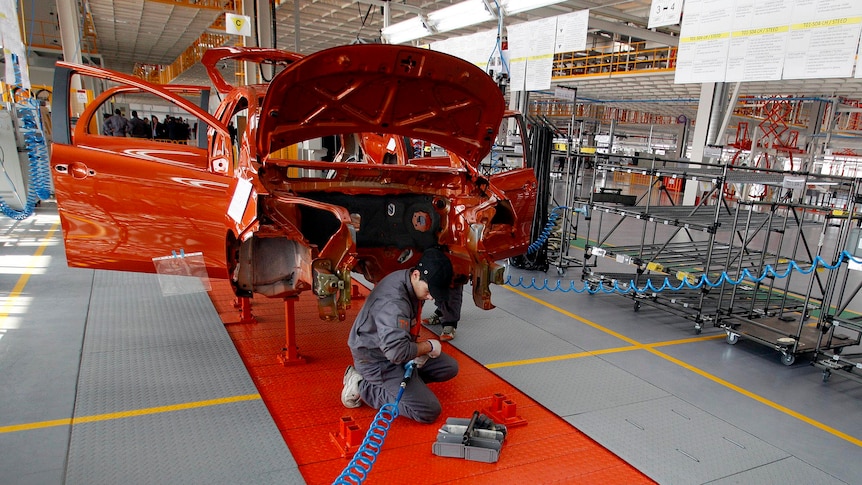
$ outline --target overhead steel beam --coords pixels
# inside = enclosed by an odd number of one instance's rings
[[[420,14],[424,14],[423,9],[414,6],[398,3],[391,2],[387,0],[354,0],[353,4],[354,3],[360,3],[369,4],[377,6],[389,6],[389,8],[396,9],[404,11],[411,13]]]
[[[669,46],[678,46],[679,37],[674,36],[646,29],[600,19],[590,16],[588,23],[589,28],[602,30],[658,43]]]

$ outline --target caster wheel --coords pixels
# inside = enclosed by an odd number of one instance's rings
[[[793,365],[794,364],[796,359],[795,355],[791,354],[787,353],[789,354],[782,354],[781,361],[784,365],[789,366]]]
[[[641,306],[641,302],[636,301],[634,304],[634,311],[637,312],[640,310]]]
[[[560,267],[559,266],[556,270],[557,274],[560,276],[564,276],[566,272],[564,268]]]
[[[827,370],[823,370],[822,375],[822,380],[824,383],[828,381],[831,375],[831,371]]]
[[[731,332],[728,332],[726,338],[726,342],[731,345],[733,345],[737,343],[739,339],[739,335]]]

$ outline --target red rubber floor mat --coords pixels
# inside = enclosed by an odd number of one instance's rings
[[[413,485],[451,483],[492,484],[514,483],[520,480],[533,484],[568,483],[637,484],[653,482],[639,471],[450,345],[444,342],[444,351],[455,357],[460,365],[459,375],[452,381],[430,385],[443,405],[443,412],[437,423],[422,425],[400,416],[393,421],[373,468],[364,481],[368,484],[392,484],[409,483]],[[296,344],[306,363],[285,366],[276,358],[285,344],[285,304],[279,299],[257,298],[252,300],[253,323],[240,323],[240,313],[234,306],[235,299],[227,282],[214,282],[211,297],[248,370],[308,484],[331,484],[349,463],[331,435],[344,436],[341,431],[352,420],[360,429],[352,433],[363,438],[377,411],[367,406],[354,409],[343,408],[340,398],[344,370],[352,361],[346,342],[350,326],[364,300],[356,299],[344,322],[325,322],[318,319],[316,298],[308,291],[295,304]],[[497,463],[485,463],[433,455],[432,450],[438,431],[448,417],[470,418],[473,412],[494,405],[494,394],[501,394],[514,404],[515,414],[527,422],[523,425],[510,427]],[[432,333],[423,328],[423,337],[433,337]],[[367,289],[359,287],[360,293],[367,294]]]

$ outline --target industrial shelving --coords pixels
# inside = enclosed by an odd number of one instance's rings
[[[862,289],[862,265],[845,257],[840,262],[840,267],[830,275],[829,286],[838,290],[830,292],[825,300],[825,307],[829,309],[822,314],[819,323],[819,333],[812,364],[823,370],[823,382],[827,381],[833,373],[858,382],[862,382],[862,353],[844,353],[843,348],[853,345],[859,345],[862,340],[862,315],[847,311],[847,309]],[[855,260],[862,260],[862,250],[860,246],[862,231],[858,226],[859,217],[852,218],[856,227],[850,227],[846,241],[842,246]],[[853,289],[847,290],[850,283],[856,285]]]
[[[840,258],[840,249],[826,255],[825,239],[836,234],[839,240],[847,219],[833,208],[805,204],[752,202],[743,204],[748,211],[768,208],[771,214],[782,214],[781,226],[767,224],[765,246],[771,238],[781,238],[780,251],[784,256],[778,256],[777,264],[770,263],[779,275],[788,270],[790,260],[797,266],[783,278],[766,278],[759,282],[752,278],[745,278],[742,284],[731,288],[729,298],[734,304],[734,310],[719,308],[717,324],[725,330],[727,343],[734,344],[741,337],[775,349],[781,354],[781,362],[791,366],[799,355],[814,352],[820,335],[820,317],[828,308],[827,297],[834,288],[829,274],[824,274],[820,261],[830,264]],[[766,300],[739,306],[738,294],[746,288],[765,290]],[[833,348],[845,346],[846,342],[835,340]],[[819,268],[804,274],[798,270],[809,271],[815,264]],[[762,272],[766,264],[753,266]],[[739,265],[733,272],[738,275],[741,271]],[[805,226],[808,220],[819,224]],[[817,241],[813,246],[809,241]]]
[[[638,159],[636,167],[598,161],[590,203],[593,214],[587,229],[586,255],[583,277],[592,289],[615,287],[633,301],[636,312],[645,304],[693,321],[698,334],[706,324],[726,329],[728,343],[735,343],[741,337],[779,349],[784,364],[792,364],[799,353],[815,351],[819,330],[815,320],[830,286],[818,270],[804,274],[796,270],[787,273],[793,263],[806,270],[822,256],[824,238],[848,225],[846,218],[831,205],[809,203],[813,200],[830,202],[853,200],[857,190],[856,179],[726,165],[699,164],[651,157]],[[614,203],[602,193],[600,174],[630,174],[640,182],[629,185],[628,191],[637,193],[632,203]],[[697,182],[699,195],[694,205],[676,205],[668,187],[671,183],[680,186]],[[640,221],[641,237],[638,243],[613,244],[612,236],[623,223],[633,220]],[[765,200],[731,198],[728,193],[747,193],[750,184],[761,184]],[[812,188],[829,187],[831,197],[812,197]],[[599,260],[613,260],[610,271],[600,267]],[[849,341],[832,341],[832,348],[845,345]],[[620,273],[620,264],[632,269]],[[763,273],[769,267],[775,273]]]

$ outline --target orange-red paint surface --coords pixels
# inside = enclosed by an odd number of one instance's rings
[[[400,416],[393,422],[377,460],[365,484],[433,484],[446,483],[503,484],[521,481],[532,484],[565,483],[635,484],[654,482],[630,465],[449,344],[444,343],[444,351],[458,359],[461,373],[452,381],[431,385],[444,407],[438,423],[422,425]],[[234,296],[227,283],[216,282],[211,293],[214,304],[299,467],[308,484],[331,484],[348,463],[330,437],[340,431],[343,417],[349,417],[360,426],[363,438],[377,411],[367,406],[355,409],[345,409],[340,402],[343,371],[352,362],[346,343],[349,327],[363,302],[356,299],[344,322],[326,322],[318,320],[315,296],[306,293],[295,303],[296,337],[300,353],[307,363],[284,367],[277,359],[285,342],[284,303],[278,299],[254,298],[252,308],[256,323],[240,323],[241,312],[234,307]],[[470,417],[473,412],[492,405],[493,395],[503,394],[517,406],[516,413],[528,424],[510,428],[497,463],[483,463],[435,456],[431,450],[438,430],[448,417]],[[423,337],[434,336],[423,328]]]

